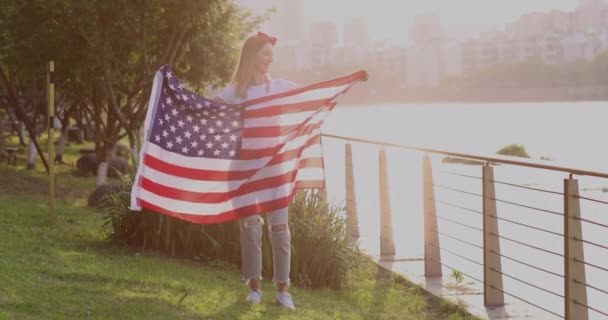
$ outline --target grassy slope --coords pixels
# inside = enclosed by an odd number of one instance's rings
[[[294,314],[274,305],[272,284],[265,280],[263,304],[254,306],[243,302],[247,291],[240,280],[240,275],[236,267],[220,263],[206,264],[185,260],[174,260],[153,252],[138,252],[125,248],[113,246],[104,241],[101,214],[86,208],[86,197],[94,186],[93,178],[73,177],[70,165],[58,169],[58,224],[55,228],[48,224],[47,189],[48,181],[40,168],[30,171],[5,167],[0,164],[0,266],[0,319],[61,319],[65,318],[118,319],[148,318],[153,319],[410,319],[473,319],[441,300],[429,297],[400,277],[383,271],[371,263],[365,263],[362,269],[354,273],[351,287],[339,292],[328,290],[310,290],[296,287],[291,289],[298,309]],[[68,162],[75,162],[75,149],[70,149],[66,158]]]

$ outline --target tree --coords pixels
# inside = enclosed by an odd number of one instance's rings
[[[90,1],[68,0],[12,2],[8,0],[0,0],[0,4],[5,9],[0,15],[0,38],[9,45],[0,48],[0,67],[15,75],[13,83],[21,83],[30,76],[44,83],[44,70],[48,60],[56,60],[57,90],[65,93],[66,100],[63,105],[79,109],[63,113],[86,115],[95,131],[97,153],[101,163],[98,173],[98,184],[105,182],[108,160],[117,141],[127,135],[133,151],[139,148],[138,134],[144,119],[154,72],[163,65],[171,64],[174,71],[194,92],[203,93],[207,87],[220,85],[228,79],[236,57],[236,44],[265,18],[253,16],[229,0],[96,0]]]

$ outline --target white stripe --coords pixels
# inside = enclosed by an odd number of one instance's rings
[[[147,153],[156,158],[166,162],[188,168],[200,170],[227,171],[235,170],[235,168],[239,168],[242,171],[259,169],[268,163],[273,157],[267,157],[255,160],[234,160],[199,158],[185,156],[164,150],[156,145],[151,143],[146,143],[150,145],[147,149]],[[320,146],[318,143],[305,148],[302,155],[304,157],[322,157],[322,150],[320,147],[316,148],[310,148],[314,146]],[[290,144],[291,149],[296,149],[302,146],[305,142],[300,141],[299,145]],[[144,167],[143,162],[141,167]]]
[[[282,136],[269,137],[257,138],[246,138],[242,139],[242,149],[260,149],[273,147],[284,143],[290,140],[292,136],[296,133],[296,129],[295,129]],[[306,122],[306,126],[322,123],[325,119],[316,117],[312,119],[307,124]],[[311,133],[307,135],[311,135]]]
[[[251,160],[233,160],[193,157],[185,156],[172,152],[167,151],[152,143],[145,142],[146,152],[152,156],[165,162],[174,164],[183,167],[202,170],[225,171],[242,171],[259,169],[267,164],[273,157],[267,157]],[[320,128],[315,130],[309,135],[298,137],[286,143],[279,153],[285,152],[302,147],[306,143],[309,138],[320,133]]]
[[[321,168],[304,168],[299,170],[297,175],[296,176],[296,181],[300,181],[319,180],[324,180],[324,170]]]
[[[263,168],[249,179],[222,181],[216,181],[198,180],[174,176],[154,169],[146,166],[143,176],[148,179],[158,184],[187,191],[198,192],[229,192],[238,189],[244,183],[248,183],[275,176],[281,175],[287,172],[295,170],[298,163],[298,159],[294,159],[283,163]],[[319,168],[303,168],[298,171],[314,169],[320,170]],[[310,158],[302,158],[303,161]]]
[[[151,126],[153,122],[153,115],[155,114],[158,107],[158,98],[159,98],[164,77],[160,71],[157,71],[154,78],[153,85],[150,95],[146,117],[144,124],[144,128],[143,141],[147,141],[150,134],[151,134],[152,130]],[[132,210],[139,211],[143,208],[138,204],[137,200],[139,188],[139,184],[144,170],[144,156],[147,151],[148,144],[144,143],[139,153],[139,160],[138,169],[132,187],[130,209]]]
[[[279,154],[287,150],[295,149],[294,145],[301,146],[305,144],[307,140],[316,135],[320,134],[320,128],[316,128],[308,134],[297,137],[291,140],[286,142],[284,146],[280,149]],[[242,150],[255,150],[265,148],[270,148],[278,145],[276,144],[265,144],[266,140],[264,139],[251,139],[254,140],[260,140],[259,143],[248,143],[247,146],[243,145]]]
[[[309,118],[314,115],[315,119],[318,117],[322,119],[326,118],[330,111],[325,111],[315,114],[313,113],[317,111],[308,111],[306,112],[292,113],[266,117],[258,118],[248,118],[244,120],[243,127],[245,128],[268,127],[283,126],[300,125]]]
[[[157,195],[144,189],[140,190],[140,198],[154,205],[174,212],[204,216],[211,216],[250,205],[286,197],[291,194],[296,182],[291,182],[280,186],[232,198],[231,200],[219,203],[208,204],[204,203],[196,203],[173,199]]]
[[[281,98],[274,99],[258,103],[247,107],[246,110],[255,110],[271,106],[300,103],[303,102],[327,99],[331,98],[346,90],[351,85],[349,84],[345,85],[326,88],[321,88],[310,90],[308,90],[298,94]]]

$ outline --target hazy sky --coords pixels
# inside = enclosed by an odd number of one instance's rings
[[[377,39],[387,39],[392,42],[404,42],[409,27],[416,15],[431,13],[438,15],[441,19],[442,25],[445,31],[452,33],[479,31],[495,26],[500,27],[507,23],[515,20],[523,14],[536,11],[549,11],[555,9],[571,11],[577,7],[579,0],[373,0],[305,0],[303,11],[307,23],[320,20],[327,20],[335,22],[341,35],[342,24],[345,18],[356,16],[367,16],[369,20],[370,37]],[[237,0],[237,2],[256,9],[267,8],[274,3],[293,0]]]

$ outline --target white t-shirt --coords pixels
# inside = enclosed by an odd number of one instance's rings
[[[241,103],[246,100],[251,100],[268,95],[275,94],[291,90],[298,88],[296,84],[288,80],[282,79],[272,79],[269,86],[269,90],[267,92],[267,85],[265,84],[250,86],[247,92],[247,99],[243,99],[236,94],[236,87],[233,83],[227,87],[217,95],[227,103],[232,104],[236,104]]]

